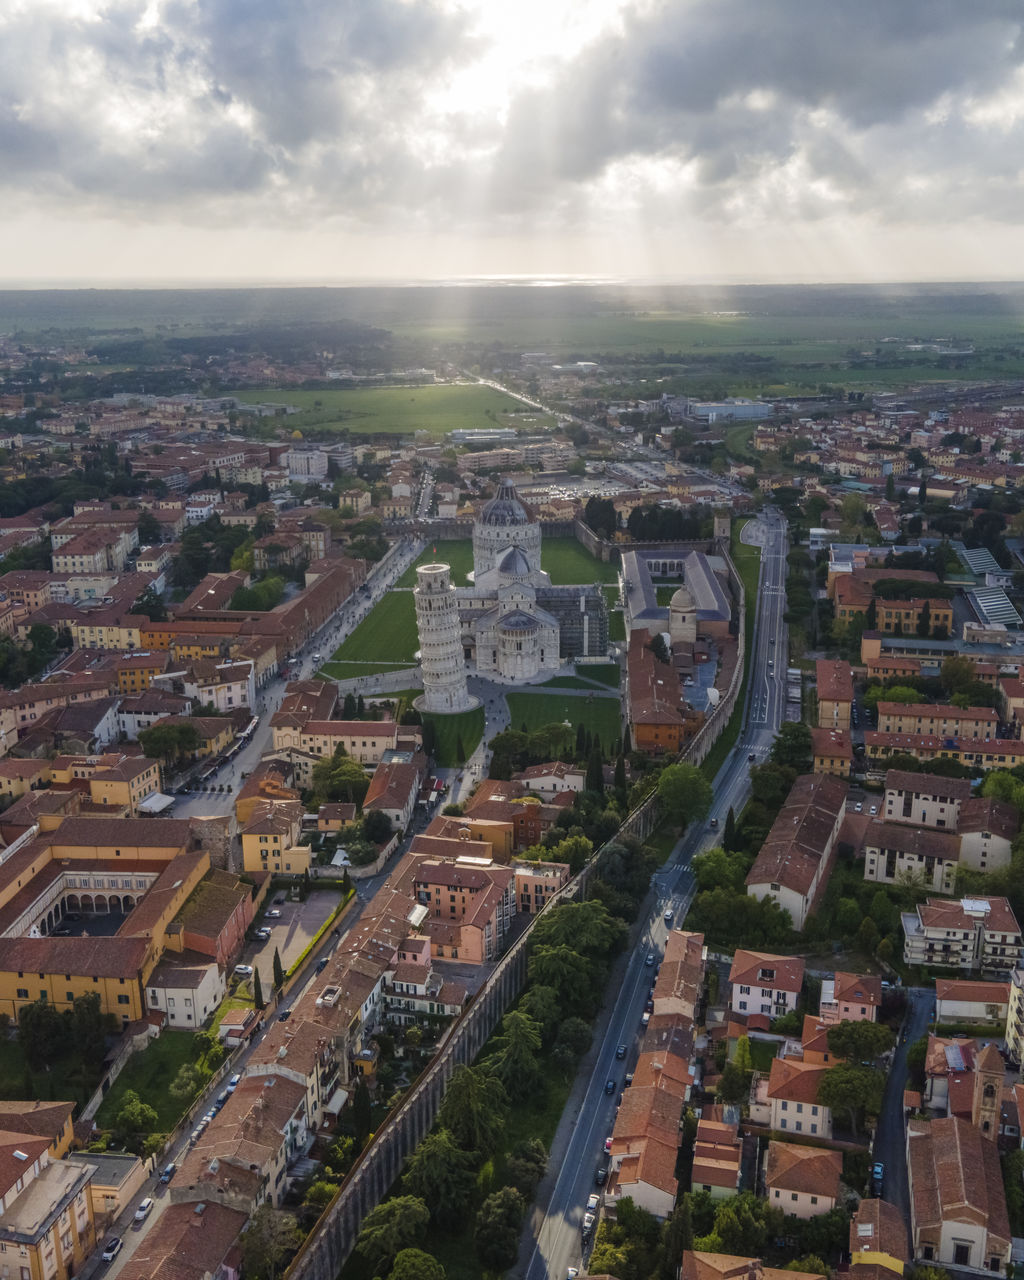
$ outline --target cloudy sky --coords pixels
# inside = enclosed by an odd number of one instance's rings
[[[561,274],[687,280],[1024,279],[1024,9],[1019,0],[0,0],[0,278],[322,280]]]

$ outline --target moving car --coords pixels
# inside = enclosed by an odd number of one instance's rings
[[[626,1057],[627,1047],[625,1044],[620,1044],[616,1051],[616,1057],[618,1060],[622,1060]]]
[[[116,1257],[123,1247],[123,1242],[121,1238],[115,1236],[110,1238],[105,1245],[101,1257],[103,1262],[110,1262]]]
[[[608,1095],[614,1094],[616,1087],[616,1082],[613,1078],[609,1078],[606,1082],[605,1089],[605,1093]]]
[[[674,917],[674,913],[672,908],[670,908],[665,911],[664,915],[664,919],[667,924],[671,924]]]
[[[646,958],[645,963],[646,967],[653,967],[655,961],[655,957],[653,952],[648,952]]]
[[[881,1162],[876,1162],[872,1165],[870,1177],[871,1192],[873,1196],[880,1197],[882,1193],[884,1178],[884,1164]]]
[[[709,825],[712,830],[717,829],[719,824],[717,818],[711,818]]]
[[[142,1223],[147,1219],[153,1207],[154,1202],[151,1197],[146,1197],[139,1205],[134,1216],[135,1223]]]

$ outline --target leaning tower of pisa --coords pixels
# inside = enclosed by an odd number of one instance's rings
[[[468,693],[459,614],[455,588],[451,581],[451,570],[449,564],[437,563],[417,567],[417,583],[414,593],[424,692],[414,703],[419,710],[440,713],[454,713],[472,709],[479,701]]]

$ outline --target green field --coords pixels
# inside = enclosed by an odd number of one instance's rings
[[[149,1043],[142,1052],[133,1055],[106,1095],[95,1119],[100,1128],[111,1127],[128,1090],[134,1090],[144,1102],[152,1106],[157,1112],[157,1132],[168,1133],[175,1125],[185,1110],[185,1104],[169,1095],[168,1088],[181,1066],[193,1060],[194,1033],[182,1031],[167,1031]]]
[[[525,725],[528,732],[549,724],[567,721],[574,727],[582,722],[591,732],[597,734],[606,753],[621,734],[621,704],[618,698],[603,696],[597,693],[585,696],[560,695],[546,691],[530,692],[518,691],[505,695],[510,714],[510,728],[519,731]]]
[[[434,727],[436,737],[434,755],[437,764],[442,767],[456,767],[463,765],[479,744],[484,732],[485,714],[482,706],[469,711],[450,715],[423,714],[423,719],[430,722]],[[407,705],[422,694],[422,689],[404,690],[394,696]]]
[[[402,576],[396,584],[400,587],[414,587],[416,583],[416,567],[423,564],[436,563],[446,563],[451,566],[453,583],[457,586],[467,586],[466,574],[473,569],[473,555],[471,538],[453,540],[441,540],[429,542],[424,551]]]
[[[363,662],[377,664],[379,670],[386,670],[389,666],[413,663],[418,644],[413,597],[411,591],[393,591],[384,595],[370,613],[344,641],[332,656],[332,662]]]
[[[509,425],[534,430],[555,425],[553,421],[535,413],[525,413],[521,402],[490,387],[469,383],[455,384],[352,389],[303,390],[274,388],[234,392],[244,403],[273,403],[296,407],[299,411],[274,421],[289,430],[321,432],[346,430],[359,435],[397,434],[411,435],[419,430],[438,440],[454,429]]]
[[[622,670],[618,663],[604,663],[602,664],[577,664],[577,673],[585,678],[616,689],[621,685]]]
[[[573,538],[544,538],[542,542],[541,566],[549,574],[554,585],[582,585],[594,583],[616,583],[618,574],[618,565],[601,562]]]
[[[385,674],[397,670],[406,670],[411,669],[411,663],[398,663],[394,664],[384,663],[347,661],[343,662],[327,661],[317,673],[319,677],[342,681],[372,675]]]

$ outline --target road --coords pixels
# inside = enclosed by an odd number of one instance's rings
[[[590,1076],[577,1079],[553,1142],[549,1164],[553,1174],[542,1183],[538,1207],[527,1226],[528,1254],[524,1273],[528,1280],[565,1277],[569,1267],[582,1267],[581,1225],[586,1199],[595,1188],[595,1171],[606,1164],[602,1143],[612,1131],[617,1098],[626,1070],[632,1070],[637,1056],[641,1020],[654,969],[645,962],[650,951],[660,960],[668,930],[663,914],[670,905],[676,925],[682,922],[694,894],[691,857],[716,843],[717,833],[707,823],[688,829],[653,880],[657,906],[640,929],[631,954],[618,966],[608,987],[617,991],[613,1004],[596,1028],[598,1046]],[[744,540],[763,549],[748,692],[744,706],[744,732],[714,779],[711,816],[721,828],[730,807],[738,814],[749,793],[749,754],[763,760],[778,729],[785,704],[785,626],[786,524],[779,514],[770,509],[744,528]],[[616,1048],[627,1045],[626,1060],[616,1059]],[[617,1087],[611,1095],[605,1093],[606,1082],[614,1079]]]
[[[907,1075],[906,1055],[910,1046],[927,1032],[934,1013],[935,989],[909,988],[907,992],[907,1010],[892,1062],[887,1074],[883,1104],[876,1131],[873,1156],[885,1166],[883,1186],[883,1197],[899,1209],[904,1222],[909,1222],[909,1194],[906,1158],[903,1096]]]

